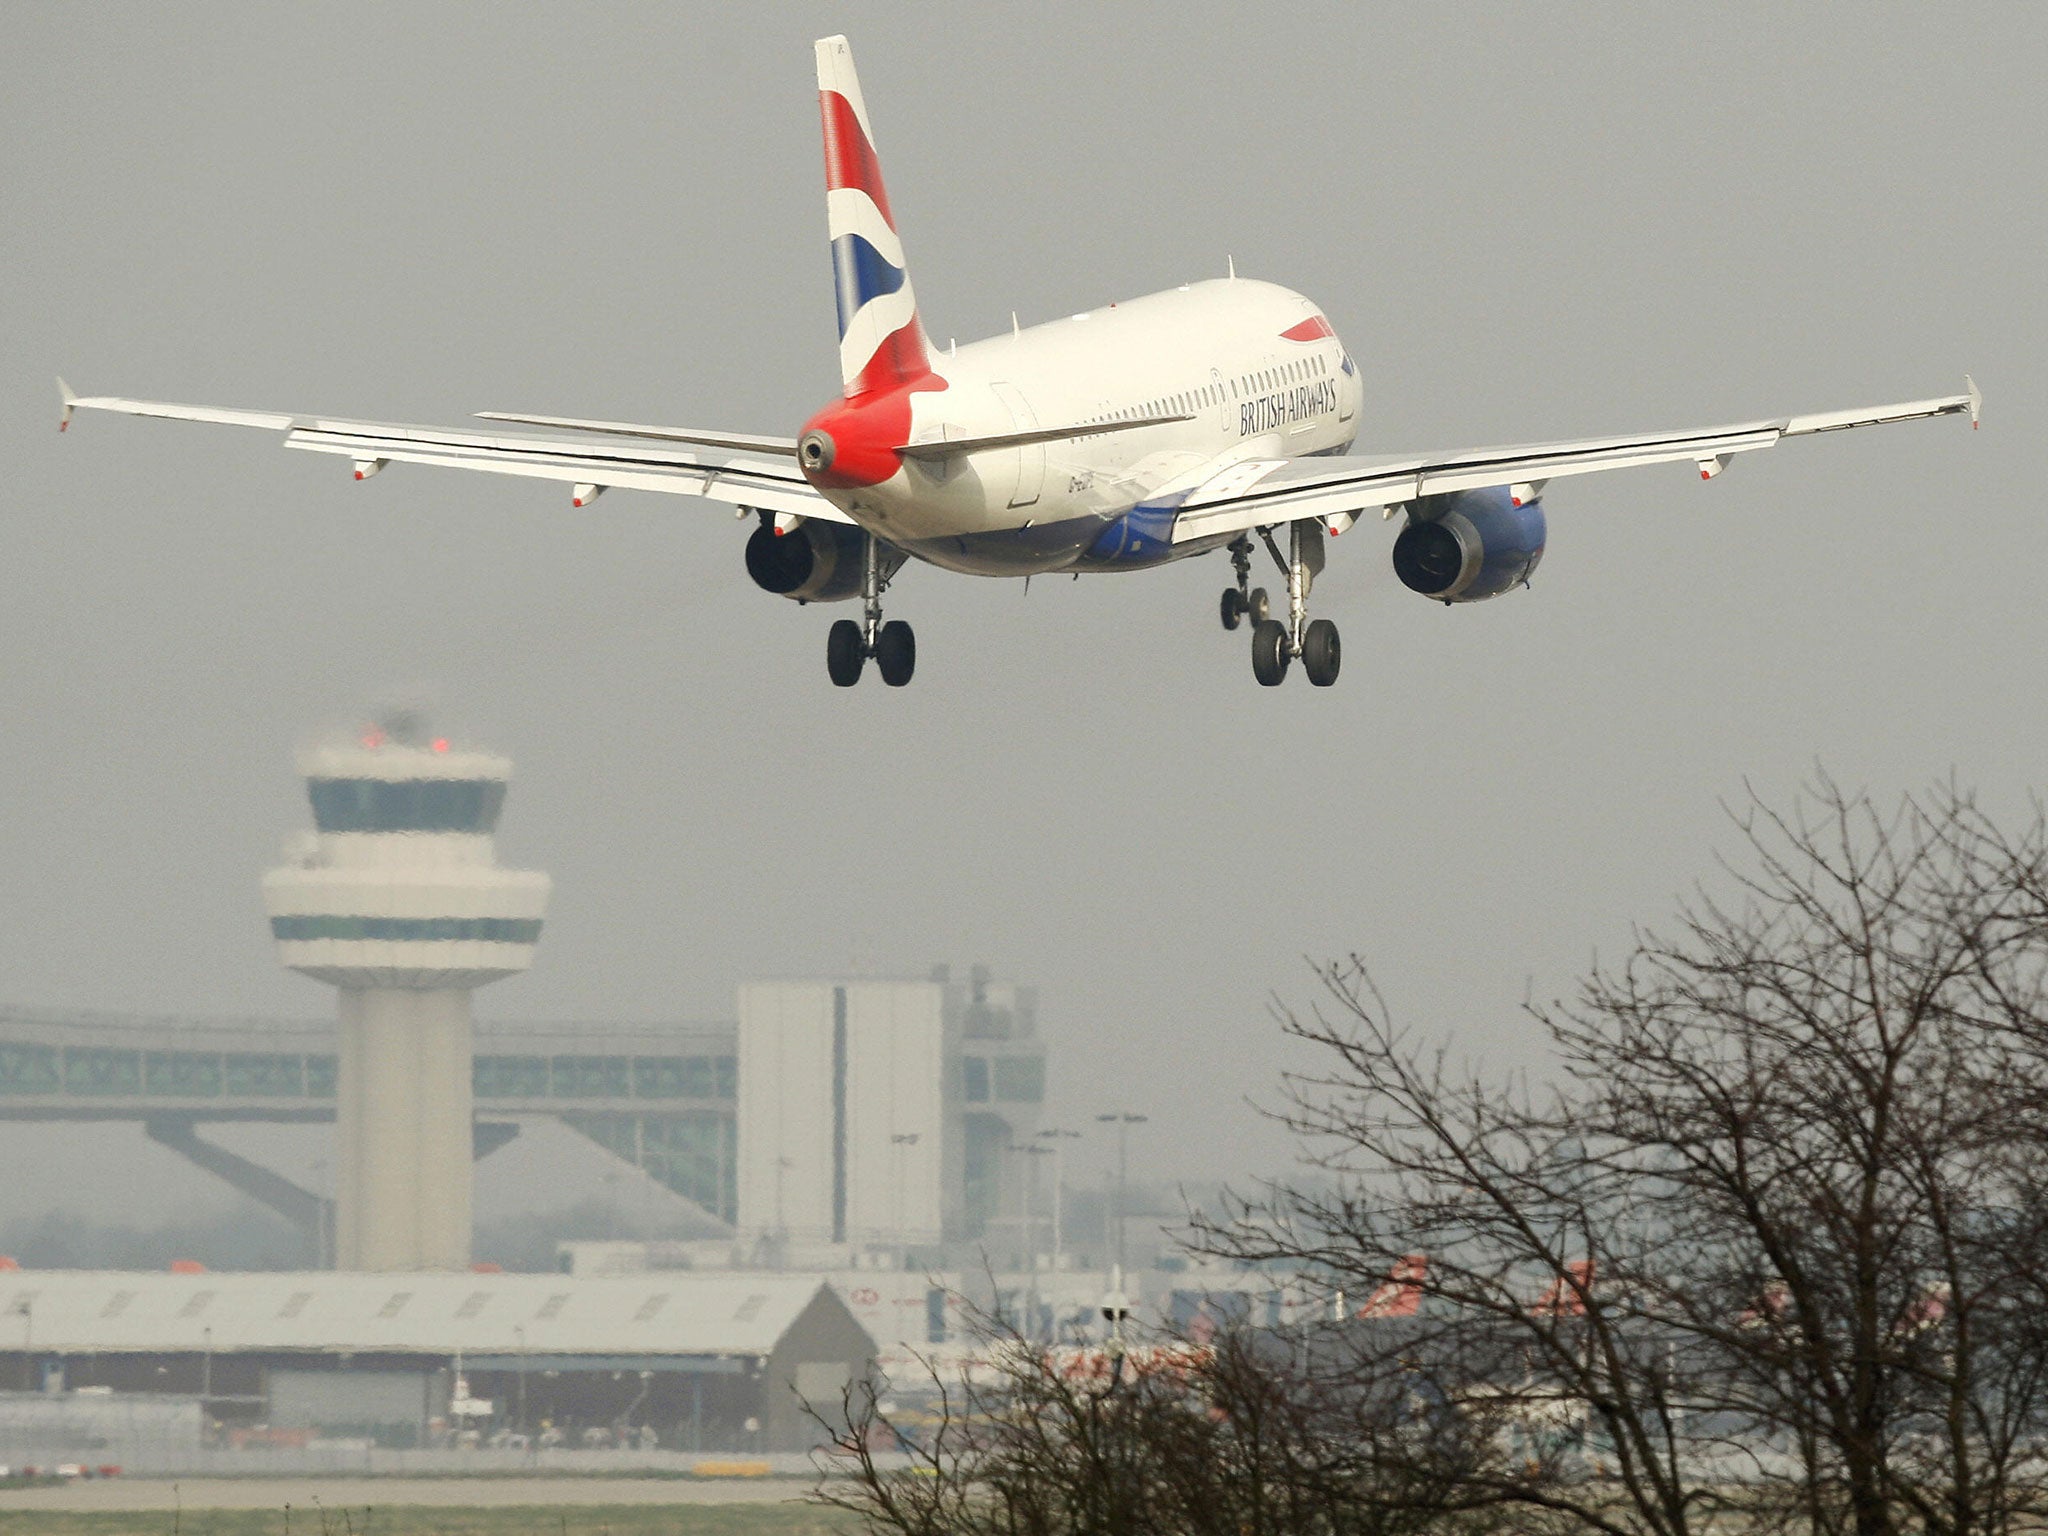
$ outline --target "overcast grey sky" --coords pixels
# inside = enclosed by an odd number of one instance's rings
[[[1782,798],[1816,763],[1888,795],[1953,771],[2009,804],[2041,782],[2042,603],[2047,10],[2037,5],[1562,5],[964,7],[651,5],[12,7],[0,107],[0,454],[0,998],[15,1004],[205,1014],[325,1014],[332,997],[274,964],[256,881],[307,814],[290,752],[311,729],[401,692],[518,763],[500,857],[552,872],[557,894],[535,972],[481,996],[487,1017],[721,1018],[746,977],[982,959],[1040,988],[1057,1104],[1076,1122],[1119,1103],[1153,1115],[1132,1160],[1149,1177],[1281,1168],[1289,1143],[1241,1104],[1284,1060],[1265,996],[1308,997],[1302,955],[1367,954],[1403,1016],[1499,1063],[1531,1058],[1522,995],[1555,993],[1706,870],[1744,780]],[[558,486],[401,467],[369,483],[255,432],[92,416],[59,438],[53,387],[435,423],[488,407],[789,433],[835,386],[811,41],[849,32],[929,329],[964,339],[1222,271],[1226,260],[1318,299],[1366,371],[1363,452],[1725,422],[1984,387],[1984,431],[1945,420],[1785,445],[1704,486],[1682,466],[1559,482],[1534,592],[1447,611],[1399,588],[1377,523],[1339,541],[1314,603],[1343,627],[1348,665],[1335,690],[1256,688],[1243,641],[1215,624],[1221,557],[1141,576],[998,584],[913,568],[890,596],[921,642],[913,687],[832,689],[822,663],[829,608],[800,609],[753,589],[740,565],[745,528],[712,504],[619,492],[578,513]],[[137,1171],[123,1186],[149,1207],[205,1184],[125,1132],[55,1140],[0,1128],[9,1210],[55,1197],[57,1154]]]

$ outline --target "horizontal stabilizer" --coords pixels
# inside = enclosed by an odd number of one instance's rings
[[[772,454],[794,457],[797,443],[789,438],[549,416],[484,411],[473,413],[480,419],[606,435],[682,443],[740,452]]]
[[[926,461],[941,460],[991,449],[1026,446],[1119,432],[1192,420],[1192,415],[1174,414],[1051,428],[1033,429],[969,438],[906,445],[896,450],[903,458]]]

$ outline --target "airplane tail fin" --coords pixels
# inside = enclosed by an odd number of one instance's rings
[[[832,36],[815,43],[826,168],[829,234],[833,260],[844,394],[850,398],[919,378],[930,373],[928,348],[887,197],[849,44],[844,36]]]

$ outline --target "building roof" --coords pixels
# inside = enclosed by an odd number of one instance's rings
[[[273,1272],[172,1274],[139,1271],[23,1271],[0,1273],[0,1354],[32,1348],[47,1353],[295,1351],[491,1355],[766,1356],[822,1292],[844,1306],[814,1275],[654,1273],[625,1277],[507,1274]]]

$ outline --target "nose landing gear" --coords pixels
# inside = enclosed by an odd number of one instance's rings
[[[1239,588],[1223,593],[1223,621],[1227,630],[1237,628],[1237,618],[1258,604],[1252,637],[1253,669],[1258,684],[1269,687],[1281,684],[1292,660],[1298,657],[1311,685],[1327,688],[1336,682],[1341,662],[1341,645],[1336,627],[1330,619],[1307,620],[1306,602],[1315,574],[1322,567],[1321,528],[1312,522],[1295,521],[1289,524],[1289,551],[1283,558],[1270,528],[1260,528],[1260,536],[1287,579],[1288,615],[1285,622],[1267,617],[1264,590],[1244,595],[1249,578],[1249,540],[1241,537],[1230,547],[1239,580]]]
[[[886,686],[902,687],[910,681],[915,670],[916,648],[912,627],[902,620],[883,622],[881,598],[889,583],[883,573],[880,545],[871,534],[863,540],[862,620],[841,619],[834,622],[828,633],[827,668],[831,681],[841,688],[854,686],[859,680],[867,658],[872,656]]]
[[[1220,615],[1223,628],[1227,631],[1235,631],[1243,619],[1249,617],[1255,627],[1268,619],[1270,604],[1265,588],[1252,589],[1249,584],[1251,546],[1248,537],[1242,534],[1228,547],[1237,576],[1236,585],[1223,591],[1220,603]]]

